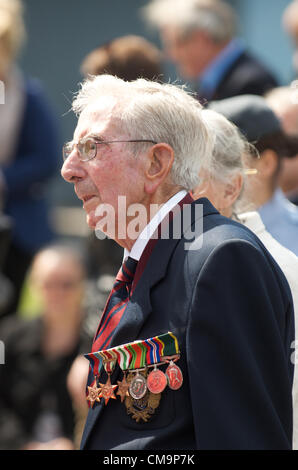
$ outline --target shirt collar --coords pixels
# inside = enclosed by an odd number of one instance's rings
[[[244,51],[245,47],[243,41],[237,38],[230,41],[227,45],[205,69],[203,73],[199,78],[199,92],[204,93],[207,97],[211,97],[226,72]]]
[[[184,198],[187,193],[187,190],[181,190],[173,196],[166,202],[163,204],[155,215],[146,226],[141,233],[135,242],[130,252],[125,248],[124,251],[124,260],[129,256],[135,260],[139,261],[144,250],[148,242],[158,226],[167,214]]]
[[[238,215],[239,221],[243,224],[253,232],[256,234],[260,234],[264,232],[265,228],[265,227],[261,218],[257,211],[251,211],[249,212],[243,213]]]

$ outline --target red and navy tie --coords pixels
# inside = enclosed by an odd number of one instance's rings
[[[116,277],[116,280],[105,307],[100,323],[99,327],[92,346],[92,352],[108,349],[115,330],[120,321],[130,297],[132,284],[136,268],[138,262],[132,258],[128,257],[121,267]]]

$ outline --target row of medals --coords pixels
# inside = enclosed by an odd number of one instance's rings
[[[128,375],[124,372],[122,381],[117,381],[117,385],[112,385],[109,372],[107,381],[104,385],[97,380],[93,387],[88,387],[88,394],[87,398],[92,406],[103,398],[106,405],[110,399],[116,399],[115,391],[118,386],[116,395],[120,396],[122,403],[125,399],[125,403],[128,413],[137,421],[147,421],[149,417],[159,405],[161,394],[168,384],[170,389],[177,390],[182,386],[183,380],[182,370],[175,364],[173,360],[177,360],[180,356],[175,356],[166,360],[169,364],[165,372],[157,368],[157,364],[138,370],[130,371]],[[147,375],[149,367],[155,368]]]

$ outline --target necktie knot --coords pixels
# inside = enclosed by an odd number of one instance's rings
[[[136,269],[138,262],[129,256],[122,265],[116,277],[116,281],[124,282],[128,284],[131,284],[133,280]]]

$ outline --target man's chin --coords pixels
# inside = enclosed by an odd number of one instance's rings
[[[86,221],[90,229],[95,230],[96,226],[96,221],[94,215],[95,214],[87,214],[86,217]]]

